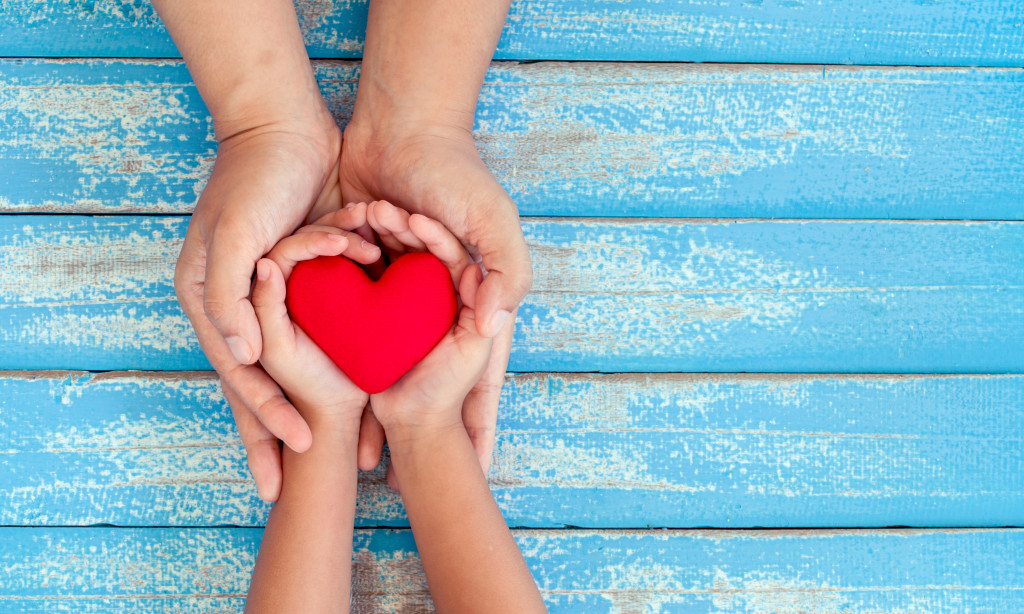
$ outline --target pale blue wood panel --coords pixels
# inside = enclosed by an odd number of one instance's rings
[[[500,59],[635,60],[653,61],[866,64],[895,65],[1021,65],[1024,61],[1024,36],[1021,29],[1023,10],[1016,0],[978,0],[967,2],[864,1],[852,4],[834,0],[749,2],[662,0],[611,1],[607,0],[514,0],[495,56]],[[0,5],[0,56],[172,57],[179,54],[149,3],[132,0],[73,1],[4,0]],[[364,0],[337,2],[301,0],[294,3],[311,57],[354,58],[361,56],[368,2]]]
[[[626,375],[535,374],[509,377],[502,397],[490,485],[509,524],[528,527],[656,527],[999,526],[1024,524],[1024,376]],[[0,447],[0,525],[262,526],[270,508],[258,500],[229,410],[213,377],[205,374],[85,373],[48,372],[0,374],[0,428],[6,434]],[[362,526],[409,526],[400,499],[386,487],[383,468],[362,475],[356,522]]]
[[[722,221],[527,219],[523,225],[534,259],[535,287],[521,306],[509,369],[514,371],[801,372],[1024,372],[1024,224],[1017,222],[941,222]],[[173,292],[172,269],[188,219],[183,217],[1,216],[0,227],[0,369],[209,369]]]
[[[946,531],[661,532],[521,531],[514,533],[552,613],[698,612],[776,614],[780,612],[825,612],[849,614],[887,612],[982,613],[1003,614],[1024,609],[1024,530]],[[40,529],[0,528],[0,602],[8,612],[105,612],[113,609],[137,612],[241,612],[261,534],[259,529],[170,529],[56,528]],[[412,537],[408,531],[357,531],[354,539],[353,612],[428,612],[433,610]]]
[[[492,65],[481,94],[474,135],[486,162],[526,215],[838,218],[1024,219],[1024,114],[1024,71],[1015,69],[875,69],[855,68],[545,63]],[[0,138],[0,211],[189,213],[209,174],[216,151],[210,121],[184,67],[176,63],[0,61],[0,122],[7,130]],[[359,68],[354,63],[319,63],[316,72],[334,114],[343,123],[351,113]]]

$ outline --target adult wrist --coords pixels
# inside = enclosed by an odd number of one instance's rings
[[[217,113],[211,113],[213,117],[215,137],[220,144],[243,137],[268,132],[285,132],[299,134],[314,140],[328,140],[334,132],[340,134],[340,130],[335,123],[318,91],[314,96],[320,99],[294,99],[265,97],[237,101],[228,108],[219,109]]]
[[[375,79],[365,77],[360,81],[357,99],[351,120],[346,131],[346,139],[350,134],[355,138],[366,137],[378,145],[385,145],[421,136],[439,136],[472,140],[472,132],[475,114],[475,100],[470,104],[460,106],[444,96],[429,92],[396,94]]]

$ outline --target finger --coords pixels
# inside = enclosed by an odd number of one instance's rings
[[[222,219],[214,229],[206,248],[204,283],[204,310],[206,317],[225,340],[233,356],[240,364],[252,364],[259,358],[262,349],[259,328],[255,313],[249,299],[251,280],[256,261],[263,255],[266,246],[253,238],[256,231],[245,222],[234,223]]]
[[[494,338],[488,363],[480,379],[467,396],[463,404],[463,420],[485,476],[489,468],[493,451],[501,389],[504,383],[514,330],[514,317],[507,321],[501,332]]]
[[[275,381],[259,366],[240,366],[221,375],[223,381],[235,391],[246,391],[245,404],[264,426],[293,450],[300,453],[307,451],[312,444],[312,435],[306,422],[292,405],[284,396]]]
[[[368,205],[362,201],[358,203],[348,203],[343,209],[326,214],[315,220],[312,224],[330,226],[353,232],[372,245],[375,241],[374,232],[367,220]]]
[[[175,270],[175,288],[181,303],[193,326],[200,344],[211,363],[221,377],[224,388],[230,389],[237,401],[232,403],[233,409],[250,419],[244,424],[259,423],[260,429],[250,428],[243,425],[238,416],[240,433],[246,443],[267,430],[276,437],[287,441],[289,446],[300,452],[308,448],[311,442],[311,435],[305,422],[294,408],[285,400],[277,384],[258,366],[241,365],[235,358],[221,334],[207,318],[203,308],[203,274],[201,253],[184,249]],[[279,407],[276,411],[267,408],[268,420],[263,420],[256,409],[263,407],[270,408]],[[259,479],[258,468],[253,475]],[[259,452],[255,458],[263,458]]]
[[[376,224],[375,230],[380,234],[378,228],[382,228],[393,237],[399,241],[405,251],[426,251],[426,246],[411,230],[409,226],[410,214],[405,210],[395,206],[387,201],[376,201],[370,205]]]
[[[405,252],[404,247],[397,237],[393,236],[390,230],[377,219],[378,212],[382,205],[378,204],[385,201],[374,201],[368,206],[367,215],[367,223],[376,235],[378,240],[383,248],[387,251],[389,258],[393,259],[399,255]]]
[[[276,355],[294,356],[295,332],[285,304],[286,287],[282,271],[274,261],[268,258],[258,260],[256,267],[256,281],[253,288],[252,300],[261,328],[265,356]]]
[[[364,410],[361,418],[357,454],[357,463],[359,468],[365,471],[370,471],[376,468],[380,462],[385,438],[385,432],[373,413],[369,403]]]
[[[503,201],[507,201],[507,206],[495,207],[486,212],[482,222],[487,226],[474,233],[474,243],[479,252],[486,275],[479,292],[476,316],[480,334],[491,338],[499,332],[507,319],[527,294],[532,284],[532,269],[528,247],[521,231],[521,227],[515,207],[508,197],[503,195]]]
[[[437,221],[420,214],[412,214],[409,219],[408,224],[411,231],[425,246],[428,251],[444,263],[452,277],[453,284],[458,287],[466,267],[472,264],[472,260],[462,244],[444,225]]]
[[[281,240],[266,256],[277,263],[286,280],[299,262],[322,256],[343,255],[358,262],[367,264],[380,258],[380,250],[377,246],[363,240],[357,234],[326,226],[308,226],[301,229],[291,236]]]
[[[279,440],[265,428],[248,409],[235,392],[222,381],[222,389],[225,397],[231,408],[239,434],[245,448],[249,470],[255,481],[258,493],[261,499],[267,502],[275,502],[280,494],[282,479],[281,454]]]
[[[386,480],[390,488],[396,492],[400,493],[399,483],[393,465],[389,465],[386,476]]]
[[[474,266],[465,268],[458,286],[460,299],[464,305],[472,309],[476,309],[477,303],[477,296],[479,288],[483,280],[483,273],[479,268]]]
[[[328,213],[317,219],[312,223],[315,225],[325,225],[343,229],[349,231],[353,231],[367,224],[367,203],[349,203],[339,210]]]

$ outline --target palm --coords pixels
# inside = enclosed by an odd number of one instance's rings
[[[420,213],[439,221],[457,236],[470,253],[480,256],[491,273],[485,282],[477,312],[488,319],[512,296],[517,303],[530,285],[529,257],[522,234],[513,231],[519,228],[518,213],[514,204],[479,157],[470,133],[455,131],[423,134],[383,147],[360,135],[358,130],[348,129],[345,136],[339,176],[342,195],[345,202],[365,202],[387,200],[410,212]],[[485,471],[489,466],[493,446],[499,396],[509,356],[515,316],[506,322],[496,337],[486,369],[466,398],[463,408],[463,419]]]
[[[261,353],[261,337],[256,317],[248,300],[250,279],[257,260],[304,221],[340,205],[341,196],[336,170],[340,155],[340,136],[335,126],[333,140],[331,131],[319,131],[315,137],[281,130],[239,135],[221,142],[213,172],[199,200],[189,226],[175,272],[175,286],[178,298],[194,327],[203,350],[220,376],[236,418],[239,433],[249,452],[250,464],[262,495],[275,500],[280,481],[280,453],[276,445],[277,437],[299,448],[309,440],[308,428],[282,395],[278,386],[258,367],[251,364]],[[230,338],[246,340],[241,352],[225,341]]]

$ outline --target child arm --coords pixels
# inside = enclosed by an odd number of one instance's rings
[[[479,335],[475,320],[476,294],[483,276],[459,243],[440,223],[418,215],[410,217],[401,215],[386,218],[397,223],[386,231],[413,248],[417,240],[446,264],[459,284],[463,305],[456,326],[423,361],[386,391],[370,397],[373,411],[384,427],[390,447],[391,460],[435,604],[439,612],[546,612],[545,607],[531,574],[493,498],[462,420],[463,401],[488,363],[492,340]]]
[[[339,230],[308,227],[281,241],[268,256],[257,263],[257,278],[252,298],[263,336],[262,365],[280,384],[311,429],[313,446],[301,454],[286,448],[282,451],[283,483],[280,497],[273,507],[261,543],[246,604],[246,612],[347,612],[349,608],[353,527],[357,480],[356,453],[361,413],[368,399],[290,319],[285,306],[285,279],[296,262],[320,255],[333,255],[350,251],[348,235]],[[353,234],[352,240],[359,245],[361,239]]]

